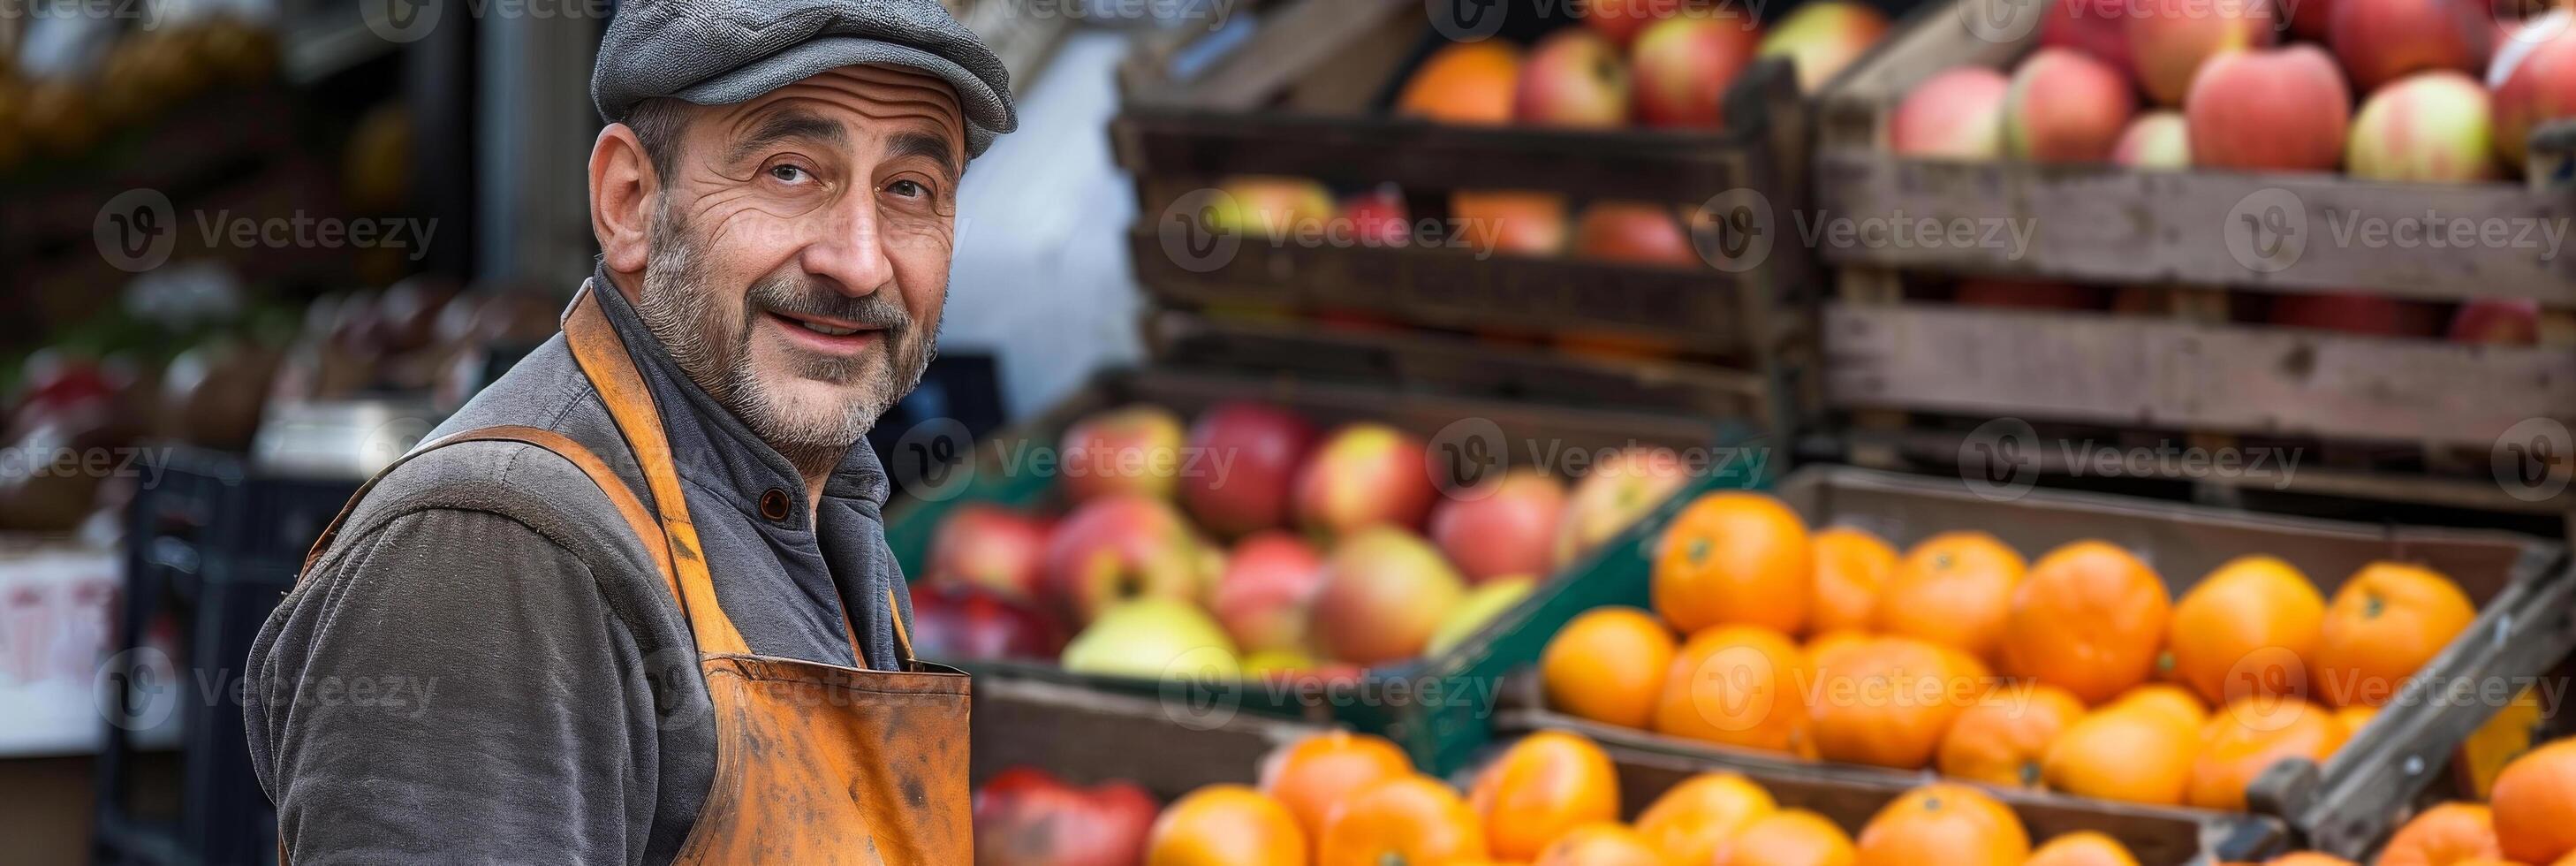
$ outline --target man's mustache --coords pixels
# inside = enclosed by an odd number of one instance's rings
[[[782,276],[763,280],[755,284],[747,294],[747,309],[842,321],[898,333],[908,329],[911,324],[910,316],[899,304],[887,298],[885,290],[855,298],[796,278]]]

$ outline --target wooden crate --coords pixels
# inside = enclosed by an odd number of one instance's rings
[[[2576,123],[2536,132],[2529,184],[2394,184],[2319,173],[2157,172],[2102,165],[2040,165],[1893,157],[1885,148],[1887,116],[1910,87],[1953,65],[2007,67],[2035,47],[2037,30],[2011,40],[1973,34],[1967,21],[2011,22],[2015,13],[2046,9],[2005,0],[1957,0],[1954,14],[1923,16],[1829,89],[1818,110],[1816,212],[1802,218],[1965,220],[2026,230],[2026,246],[1822,243],[1819,255],[1839,270],[1821,316],[1821,403],[1842,428],[1847,458],[1870,465],[1932,469],[1958,465],[1967,430],[1986,419],[2013,418],[2090,439],[2305,453],[2309,467],[2288,479],[2285,492],[2477,511],[2559,514],[2571,511],[2566,481],[2576,469],[2563,432],[2576,418],[2576,262],[2533,249],[2350,244],[2336,239],[2339,226],[2442,215],[2564,226],[2576,213]],[[2519,347],[2358,336],[2230,320],[2230,311],[2277,292],[2351,291],[2428,302],[2529,298],[2543,305],[2540,345]],[[1907,277],[1928,272],[2149,286],[2165,300],[2148,314],[2015,310],[1927,303]],[[2558,423],[2548,480],[2521,491],[2558,489],[2556,496],[2523,496],[2497,476],[2496,452],[2531,437],[2530,418]],[[2307,227],[2298,256],[2259,257],[2240,208],[2288,201]],[[2238,503],[2280,492],[2239,478],[2167,473],[2205,502]],[[2068,466],[2040,467],[2062,479]]]
[[[2031,558],[2072,541],[2098,538],[2136,552],[2156,569],[2175,598],[2230,558],[2258,553],[2276,556],[2301,569],[2328,596],[2365,563],[2384,558],[2420,562],[2451,577],[2478,607],[2477,618],[2324,767],[2305,760],[2282,761],[2248,787],[2249,813],[2119,804],[2057,794],[2021,793],[2063,806],[2185,822],[2201,827],[2208,853],[2239,860],[2295,831],[2312,843],[2351,856],[2384,838],[2415,794],[2438,784],[2436,769],[2497,707],[2435,705],[2433,697],[2456,684],[2529,679],[2576,647],[2576,581],[2561,545],[2506,533],[2321,521],[2075,492],[2031,490],[2010,498],[1986,496],[1961,484],[1843,467],[1805,467],[1784,478],[1773,491],[1814,526],[1854,526],[1904,546],[1942,531],[1985,530]],[[1504,688],[1496,723],[1506,729],[1562,728],[1581,732],[1605,743],[1749,768],[1878,779],[1881,784],[1912,784],[1926,774],[1855,765],[1821,766],[1782,754],[1749,750],[1583,720],[1548,709],[1535,683],[1522,676]],[[1602,602],[1644,605],[1645,585],[1638,582],[1631,599]]]
[[[1786,242],[1732,248],[1713,226],[1692,233],[1703,258],[1729,265],[1680,268],[1482,254],[1455,246],[1307,245],[1248,234],[1227,254],[1172,253],[1207,191],[1231,175],[1304,176],[1346,189],[1393,183],[1407,192],[1410,220],[1445,219],[1448,191],[1516,188],[1567,195],[1572,212],[1593,199],[1638,199],[1712,215],[1755,201],[1768,208],[1792,208],[1805,199],[1807,113],[1788,63],[1768,60],[1749,70],[1727,94],[1728,129],[1704,132],[1645,130],[1588,131],[1451,126],[1391,116],[1385,109],[1395,85],[1416,61],[1445,41],[1418,5],[1364,0],[1303,0],[1276,10],[1251,32],[1145,41],[1121,70],[1125,103],[1111,130],[1120,163],[1137,177],[1139,216],[1129,235],[1138,280],[1157,303],[1183,309],[1243,307],[1364,313],[1414,324],[1474,331],[1594,335],[1653,342],[1681,355],[1769,375],[1776,393],[1797,393],[1813,347],[1812,301],[1817,275],[1806,249]],[[1502,38],[1522,37],[1564,11],[1546,3],[1516,3]]]

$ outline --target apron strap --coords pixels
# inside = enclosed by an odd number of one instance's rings
[[[564,330],[576,361],[599,394],[642,469],[657,512],[670,563],[676,575],[676,594],[689,620],[700,653],[707,655],[749,654],[749,648],[718,601],[670,451],[666,432],[653,398],[593,292],[601,289],[587,282],[564,319]],[[649,547],[654,536],[645,535]]]
[[[639,535],[676,597],[677,585],[666,550],[649,542],[661,530],[638,498],[597,455],[560,433],[531,427],[502,425],[456,432],[421,445],[393,461],[364,483],[326,527],[305,558],[300,574],[309,574],[337,537],[346,519],[377,484],[400,466],[424,454],[456,444],[481,441],[503,441],[529,444],[567,459],[607,495],[629,527]]]

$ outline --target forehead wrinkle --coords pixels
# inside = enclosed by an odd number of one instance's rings
[[[737,162],[764,147],[793,138],[809,138],[835,147],[848,148],[852,139],[849,130],[837,119],[801,108],[791,103],[772,103],[781,106],[775,111],[753,111],[734,121],[735,133],[742,138],[728,153],[726,162]]]

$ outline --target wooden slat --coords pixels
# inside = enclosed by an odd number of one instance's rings
[[[1404,15],[1420,19],[1422,6],[1405,0],[1305,0],[1283,6],[1266,14],[1255,36],[1198,76],[1173,87],[1144,90],[1128,95],[1135,102],[1235,111],[1261,107],[1332,58],[1346,45]]]
[[[1829,263],[2040,276],[2110,282],[2166,282],[2347,291],[2444,300],[2484,297],[2533,298],[2553,306],[2576,306],[2576,253],[2568,229],[2576,220],[2576,199],[2511,184],[2382,184],[2323,174],[2249,174],[2222,172],[2141,172],[2109,167],[2060,167],[1899,159],[1876,153],[1843,151],[1820,154],[1817,204],[1825,218],[1975,221],[1978,243],[1964,244],[1833,243],[1828,236],[1819,251]],[[2283,190],[2301,208],[2284,224],[2298,251],[2267,261],[2231,253],[2230,237],[2246,245],[2245,203],[2268,190]],[[2427,215],[2501,226],[2495,245],[2441,246],[2366,235],[2367,227],[2425,223]],[[1997,224],[2027,232],[2027,249],[1983,228]],[[2282,235],[2263,229],[2266,242]]]
[[[1246,236],[1231,258],[1205,272],[1193,271],[1164,250],[1159,233],[1141,226],[1129,234],[1136,279],[1156,296],[1185,305],[1240,303],[1338,308],[1382,312],[1421,324],[1470,329],[1484,327],[1544,332],[1590,329],[1668,339],[1694,350],[1719,355],[1742,354],[1745,336],[1734,327],[1744,278],[1717,271],[1623,265],[1556,259],[1481,260],[1468,250],[1436,248],[1308,247]]]
[[[1827,400],[1835,406],[2017,415],[2041,419],[2486,446],[2519,421],[2536,417],[2576,419],[2576,355],[2548,348],[2477,346],[2109,316],[1909,305],[1870,307],[1834,304],[1826,310]]]

